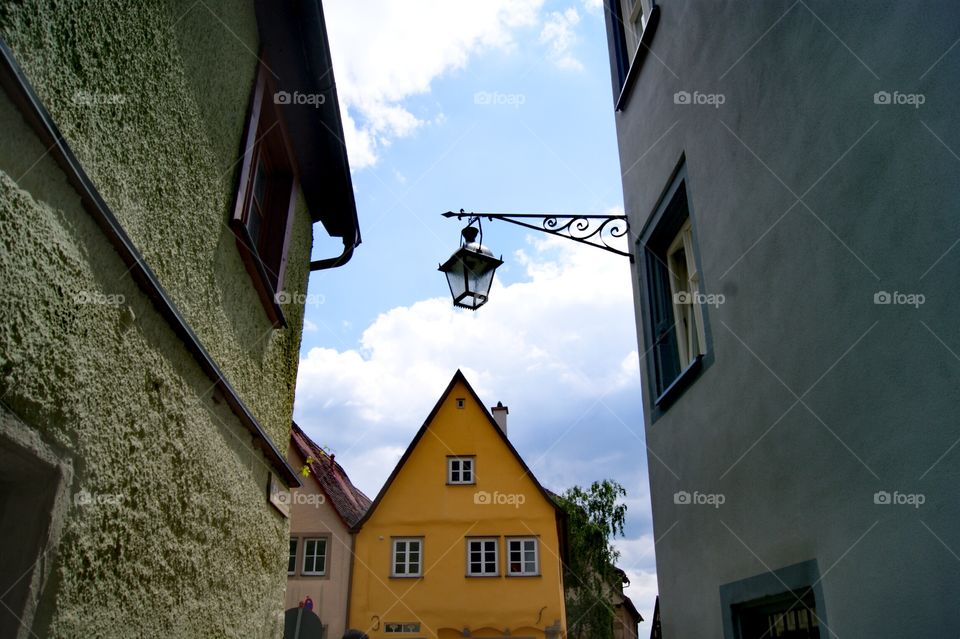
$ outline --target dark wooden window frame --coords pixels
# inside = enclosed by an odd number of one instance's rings
[[[230,220],[230,227],[237,239],[238,250],[270,322],[278,329],[287,326],[278,295],[283,289],[285,271],[299,184],[294,154],[281,109],[272,97],[277,93],[268,68],[262,62],[258,68],[256,80],[250,103],[243,139],[243,153],[234,208]]]
[[[652,402],[651,420],[656,421],[681,394],[714,360],[707,308],[702,309],[705,338],[705,354],[698,355],[684,368],[680,368],[678,358],[672,300],[666,275],[665,252],[686,220],[690,218],[693,228],[693,240],[695,257],[701,277],[701,294],[706,290],[697,239],[696,222],[692,207],[684,157],[680,161],[639,237],[636,254],[642,258],[637,260],[640,282],[645,343],[647,375]]]

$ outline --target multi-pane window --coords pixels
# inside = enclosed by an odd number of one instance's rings
[[[812,591],[808,589],[802,593],[790,592],[735,606],[733,611],[739,639],[820,639],[819,620]]]
[[[274,99],[276,93],[268,70],[262,65],[257,75],[248,122],[244,136],[244,153],[240,167],[240,182],[230,226],[236,237],[241,256],[269,318],[275,326],[283,326],[285,321],[278,301],[283,285],[288,246],[298,188],[293,154],[281,111],[282,106]]]
[[[326,571],[327,538],[309,538],[304,540],[303,559],[302,575],[324,575]]]
[[[474,465],[474,457],[448,457],[448,483],[453,484],[475,484]]]
[[[288,568],[287,570],[289,576],[295,573],[298,541],[296,538],[290,538],[289,543],[289,547]]]
[[[392,561],[392,576],[399,577],[419,577],[422,573],[422,539],[418,538],[393,538]]]
[[[697,355],[703,354],[704,350],[703,346],[704,342],[702,312],[700,300],[699,274],[697,269],[693,244],[691,222],[687,219],[669,247],[666,254],[674,319],[676,330],[678,354],[681,368],[685,368],[691,364]]]
[[[401,623],[391,622],[384,623],[384,632],[388,634],[395,633],[413,633],[420,632],[420,623],[408,622]]]
[[[498,540],[494,538],[477,538],[467,540],[467,575],[472,576],[495,576],[499,574],[498,547]]]
[[[692,225],[684,180],[678,177],[655,215],[655,225],[642,241],[646,276],[646,290],[648,318],[648,354],[657,407],[679,390],[680,384],[674,384],[707,353],[703,304],[707,297],[703,295]]]
[[[619,0],[620,6],[620,16],[624,37],[624,44],[629,62],[632,62],[638,48],[645,23],[645,17],[646,13],[643,6],[646,0]]]
[[[534,537],[525,537],[523,538],[511,538],[507,540],[508,548],[508,575],[513,576],[539,575],[539,563],[538,540]]]

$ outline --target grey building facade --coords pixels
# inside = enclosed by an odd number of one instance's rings
[[[960,5],[949,2],[900,2],[605,0],[605,8],[625,206],[631,224],[635,297],[663,637],[956,637],[960,629],[960,510],[956,487],[960,469],[960,343],[955,286],[960,270],[960,45]]]

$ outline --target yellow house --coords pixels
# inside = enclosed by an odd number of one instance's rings
[[[461,372],[457,372],[356,529],[356,533],[348,614],[351,627],[367,633],[371,639],[493,637],[552,639],[566,636],[562,573],[564,517],[506,437],[506,407],[495,407],[496,418],[488,412]]]

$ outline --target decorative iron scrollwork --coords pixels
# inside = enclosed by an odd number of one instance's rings
[[[544,215],[522,214],[468,213],[461,209],[459,213],[451,211],[444,213],[443,217],[467,218],[471,220],[483,218],[490,220],[500,220],[534,230],[545,232],[621,255],[633,258],[630,253],[614,246],[611,240],[627,236],[629,232],[629,224],[626,216],[590,214],[584,215]],[[539,220],[539,225],[531,223]]]

